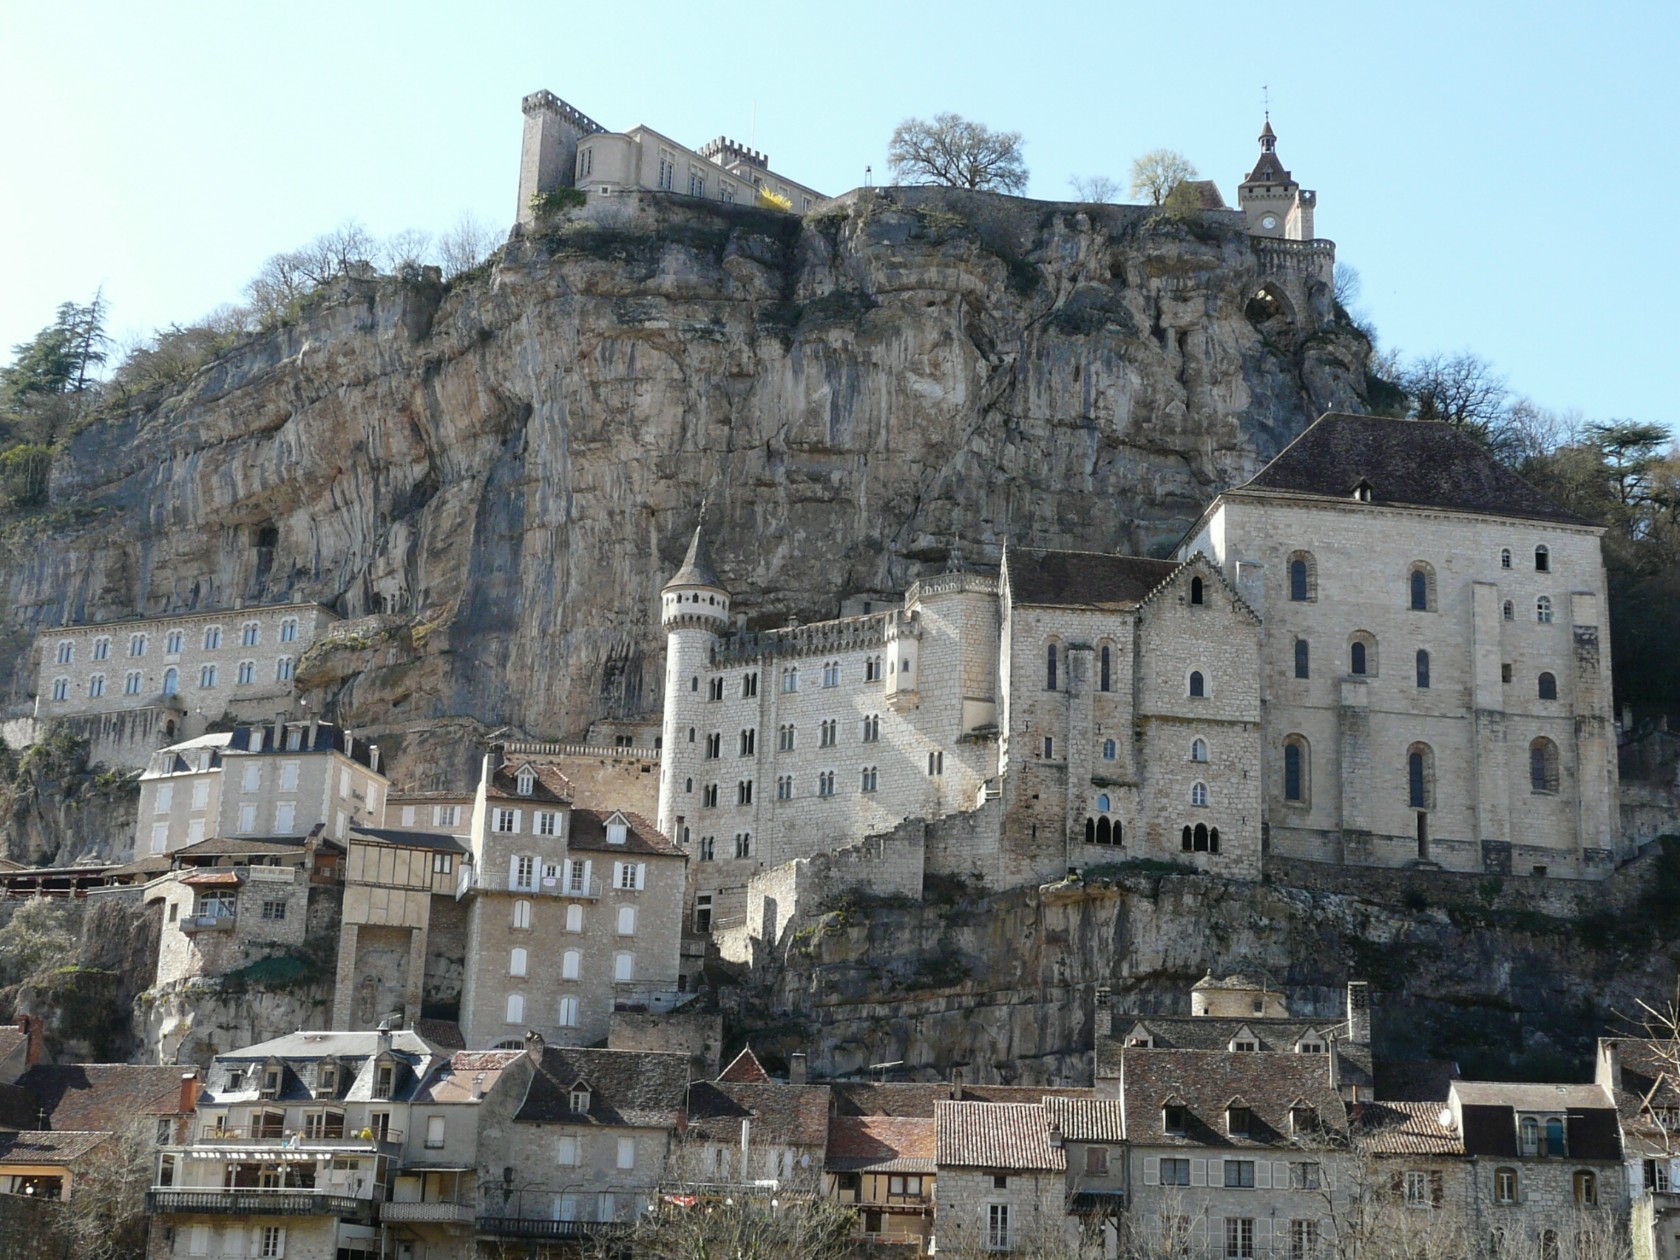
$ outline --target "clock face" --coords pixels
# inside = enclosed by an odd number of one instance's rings
[[[1278,226],[1278,221],[1275,215],[1268,214],[1263,217],[1261,221],[1264,228],[1270,230],[1274,229]]]

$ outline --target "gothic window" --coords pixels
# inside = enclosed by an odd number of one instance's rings
[[[1097,845],[1111,845],[1113,841],[1113,827],[1108,817],[1100,817],[1096,823],[1094,840]]]
[[[1197,737],[1192,742],[1190,749],[1190,761],[1200,763],[1206,763],[1209,759],[1208,745],[1204,739]]]
[[[1293,602],[1310,602],[1316,599],[1316,565],[1313,557],[1309,552],[1298,551],[1291,554],[1288,561],[1289,599]]]
[[[93,674],[89,681],[89,698],[98,698],[103,696],[104,692],[105,678],[104,674]]]
[[[1430,665],[1429,654],[1426,650],[1420,649],[1416,652],[1416,686],[1420,689],[1428,689],[1430,685]]]
[[[1534,560],[1534,567],[1536,572],[1550,572],[1549,555],[1549,549],[1543,544],[1535,547]]]
[[[744,859],[751,857],[751,848],[752,838],[750,834],[746,832],[735,835],[735,858]]]
[[[1436,608],[1435,591],[1435,577],[1433,569],[1423,562],[1417,562],[1412,565],[1409,575],[1409,608],[1415,611],[1431,611]]]
[[[787,800],[792,798],[793,792],[793,780],[791,775],[778,777],[776,787],[778,800]]]
[[[237,670],[237,682],[242,685],[248,685],[254,682],[255,670],[255,661],[246,660],[238,663]]]
[[[58,644],[57,653],[57,663],[62,665],[73,663],[74,651],[74,645],[72,641],[64,641]],[[100,654],[101,644],[108,648],[108,640],[99,640],[95,642],[94,659],[105,659]]]
[[[1508,548],[1501,548],[1499,555],[1500,569],[1508,570],[1512,568],[1512,551]]]
[[[1508,599],[1503,602],[1502,609],[1502,614],[1503,620],[1509,622],[1514,620],[1514,602]]]
[[[1205,678],[1201,671],[1191,671],[1188,681],[1188,695],[1192,698],[1203,698],[1207,695]]]
[[[1531,790],[1537,793],[1556,793],[1559,787],[1559,761],[1557,744],[1543,736],[1533,740],[1530,745],[1530,762]]]
[[[206,665],[201,667],[200,689],[213,689],[216,685],[217,670],[215,665]]]
[[[755,729],[744,729],[739,732],[738,743],[739,756],[751,756],[755,754],[756,734]]]
[[[743,674],[741,685],[741,698],[751,698],[758,695],[758,674],[754,672]]]
[[[718,785],[715,783],[703,786],[701,806],[705,808],[715,808],[718,803]]]
[[[705,755],[706,759],[718,759],[721,755],[721,732],[713,732],[706,735]]]
[[[700,839],[699,860],[708,862],[715,860],[715,837],[705,836]]]
[[[1540,596],[1536,603],[1536,614],[1538,623],[1547,624],[1553,622],[1553,605],[1549,596]]]
[[[778,731],[778,751],[792,751],[795,746],[795,727],[791,724],[783,724]]]
[[[834,795],[834,772],[829,771],[819,773],[819,779],[818,796],[823,797],[830,797]]]
[[[941,776],[943,772],[943,751],[936,751],[928,753],[928,776]]]
[[[1047,645],[1046,656],[1046,690],[1054,691],[1058,689],[1058,645],[1053,642]]]
[[[1378,672],[1377,647],[1376,640],[1369,632],[1359,631],[1350,637],[1349,655],[1350,659],[1349,673],[1356,676],[1376,676]]]
[[[861,781],[860,790],[865,793],[872,793],[878,790],[878,768],[871,766],[863,768],[861,775]]]
[[[1204,605],[1204,580],[1199,576],[1193,576],[1190,585],[1190,597],[1189,601],[1191,605]]]
[[[1542,700],[1554,700],[1558,698],[1557,684],[1555,675],[1549,672],[1542,672],[1538,677],[1538,698]]]
[[[862,736],[863,742],[879,742],[879,715],[869,715],[863,719],[863,731]]]
[[[721,701],[724,697],[724,689],[725,679],[720,676],[708,680],[708,693],[710,701]]]
[[[140,633],[131,635],[128,654],[131,657],[141,657],[145,655],[147,643],[147,635]]]
[[[1097,801],[1097,808],[1098,812],[1103,813],[1109,812],[1111,806],[1110,797],[1106,794],[1099,794]]]
[[[1426,744],[1416,743],[1410,746],[1407,753],[1408,803],[1410,808],[1423,810],[1434,808],[1434,769],[1432,749]]]
[[[171,667],[165,671],[163,683],[163,694],[168,695],[177,695],[179,690],[179,674],[177,668]]]
[[[1306,679],[1310,677],[1309,658],[1309,642],[1304,639],[1296,639],[1294,645],[1294,676],[1298,679]]]
[[[1292,735],[1286,738],[1284,745],[1284,799],[1289,803],[1306,804],[1308,799],[1308,778],[1310,763],[1307,740],[1299,735]]]
[[[1111,645],[1103,644],[1100,650],[1100,678],[1099,689],[1104,692],[1109,692],[1111,688]]]
[[[1192,806],[1199,807],[1206,807],[1209,803],[1209,793],[1206,783],[1198,781],[1192,785],[1190,796]]]
[[[212,626],[205,629],[203,640],[204,650],[219,650],[221,643],[221,626]]]
[[[837,742],[837,732],[838,724],[837,719],[828,719],[822,721],[819,726],[820,735],[819,746],[824,747],[834,746]]]
[[[737,806],[743,806],[752,804],[753,798],[753,780],[738,781],[737,790]]]
[[[1117,755],[1117,745],[1115,740],[1111,739],[1104,739],[1102,746],[1102,758],[1105,760],[1115,760]]]

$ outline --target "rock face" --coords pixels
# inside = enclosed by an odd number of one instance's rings
[[[834,614],[843,593],[899,591],[918,576],[955,565],[994,566],[1003,543],[1162,552],[1216,490],[1247,475],[1325,408],[1358,408],[1369,344],[1331,316],[1328,292],[1301,290],[1296,322],[1256,313],[1251,302],[1267,265],[1232,213],[1179,222],[1134,208],[1055,205],[943,190],[864,190],[809,219],[653,197],[613,199],[513,242],[494,268],[459,282],[348,281],[285,327],[252,340],[201,370],[179,392],[86,429],[54,466],[51,512],[0,541],[0,588],[12,622],[6,644],[45,624],[293,597],[319,599],[351,617],[394,611],[403,621],[358,650],[304,662],[312,702],[381,740],[396,778],[417,785],[471,772],[469,734],[477,722],[550,738],[579,732],[591,719],[658,712],[661,648],[654,598],[702,511],[721,574],[755,622]],[[33,683],[26,656],[2,662],[16,703]],[[445,739],[421,733],[453,718]]]

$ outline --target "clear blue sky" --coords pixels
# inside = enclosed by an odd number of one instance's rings
[[[237,295],[265,258],[353,217],[381,236],[409,227],[441,232],[464,210],[502,227],[513,220],[523,93],[546,86],[614,130],[645,122],[696,145],[721,133],[754,143],[792,176],[831,193],[860,184],[867,163],[882,183],[888,135],[903,117],[951,110],[1024,135],[1033,197],[1066,198],[1071,174],[1126,176],[1132,157],[1158,146],[1183,150],[1229,199],[1254,158],[1265,83],[1284,161],[1320,198],[1317,227],[1362,274],[1365,306],[1385,343],[1410,353],[1475,349],[1540,404],[1597,416],[1674,422],[1680,250],[1668,217],[1680,203],[1675,137],[1680,130],[1680,3],[1226,3],[742,3],[289,3],[284,5],[0,0],[0,117],[7,119],[0,221],[9,260],[0,290],[0,359],[50,320],[57,304],[104,286],[119,335],[194,318]]]

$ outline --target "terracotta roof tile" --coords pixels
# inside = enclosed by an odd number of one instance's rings
[[[1008,1103],[942,1102],[935,1105],[936,1160],[940,1167],[970,1167],[1028,1171],[1065,1171],[1066,1151],[1050,1143],[1048,1121],[1043,1105]]]
[[[689,1088],[688,1105],[691,1124],[708,1137],[738,1144],[742,1121],[751,1120],[750,1140],[815,1148],[826,1147],[831,1095],[827,1086],[768,1083],[738,1083],[696,1082]]]
[[[426,1041],[443,1050],[456,1051],[465,1050],[465,1041],[457,1021],[428,1018],[421,1018],[415,1021],[415,1031]]]
[[[1124,1107],[1119,1099],[1073,1098],[1049,1096],[1044,1099],[1043,1105],[1051,1123],[1061,1131],[1064,1140],[1083,1142],[1120,1142],[1125,1140]]]
[[[826,1167],[831,1171],[860,1171],[932,1173],[936,1166],[935,1124],[931,1118],[874,1116],[837,1116],[830,1120]]]
[[[730,1063],[716,1079],[721,1083],[768,1083],[771,1079],[749,1046],[746,1046]]]
[[[1439,1118],[1446,1105],[1440,1101],[1391,1101],[1363,1104],[1357,1128],[1367,1149],[1377,1154],[1411,1154],[1463,1156],[1464,1144],[1458,1133],[1449,1125],[1443,1125]]]
[[[38,1064],[24,1073],[16,1084],[37,1099],[37,1106],[46,1110],[50,1127],[55,1130],[115,1132],[127,1126],[138,1115],[176,1114],[184,1069],[179,1066],[112,1064],[54,1065]]]
[[[554,803],[570,803],[573,799],[573,786],[568,777],[555,765],[538,760],[525,759],[505,762],[494,771],[486,792],[488,799],[513,802]],[[521,769],[530,768],[533,778],[532,791],[528,796],[518,793],[518,780]]]

